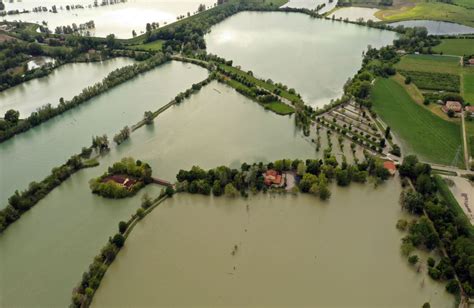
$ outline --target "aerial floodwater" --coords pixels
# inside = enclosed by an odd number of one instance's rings
[[[392,43],[396,36],[394,32],[379,30],[351,24],[311,18],[306,15],[275,12],[268,13],[250,12],[243,12],[231,17],[212,28],[206,39],[209,53],[216,54],[233,61],[235,65],[240,65],[245,70],[252,70],[255,75],[271,79],[277,82],[281,82],[296,89],[302,96],[306,103],[315,107],[321,107],[342,95],[344,82],[360,69],[362,60],[362,52],[367,50],[367,46],[378,47]]]
[[[150,110],[155,110],[169,102],[176,94],[207,77],[207,71],[194,65],[172,62],[161,66],[113,89],[71,110],[11,139],[0,144],[0,164],[1,168],[0,177],[0,208],[5,207],[7,198],[17,189],[25,189],[32,180],[39,181],[49,174],[52,168],[65,162],[71,155],[80,153],[82,147],[91,145],[92,136],[97,135],[108,134],[111,141],[113,135],[126,125],[132,125],[142,119],[145,111]],[[77,95],[80,91],[72,91],[67,96]]]
[[[63,65],[54,70],[48,75],[44,77],[33,79],[16,86],[0,92],[0,114],[4,114],[7,110],[11,109],[18,110],[21,118],[25,118],[42,106],[50,104],[54,107],[58,105],[60,98],[67,100],[80,93],[85,88],[99,82],[112,71],[118,68],[135,63],[134,59],[126,58],[116,58],[109,60],[100,62],[80,63],[72,63]]]
[[[153,306],[172,307],[221,307],[225,306],[248,307],[419,307],[428,300],[433,307],[453,308],[453,298],[444,290],[444,286],[417,272],[399,252],[399,243],[402,235],[393,225],[402,214],[399,205],[400,184],[396,178],[375,189],[372,185],[354,185],[344,188],[332,187],[333,193],[330,201],[324,202],[313,196],[269,195],[261,194],[245,199],[214,198],[183,194],[166,201],[136,226],[126,245],[108,271],[93,301],[93,307],[149,307]]]
[[[223,165],[238,167],[244,162],[272,161],[283,157],[294,158],[312,158],[318,155],[310,141],[301,137],[301,133],[295,130],[293,118],[280,116],[265,110],[258,104],[242,96],[229,87],[213,82],[189,99],[168,110],[157,118],[152,126],[143,127],[132,134],[130,139],[102,158],[99,167],[79,171],[43,199],[20,219],[9,227],[0,238],[0,256],[2,271],[0,286],[2,293],[2,306],[9,307],[41,306],[46,307],[65,307],[69,305],[72,288],[109,236],[116,231],[118,221],[128,219],[140,204],[140,199],[145,191],[155,198],[161,187],[150,185],[133,198],[117,200],[106,199],[91,193],[88,184],[89,180],[102,174],[110,165],[124,157],[130,156],[150,163],[155,176],[173,181],[178,171],[196,165],[208,168]],[[188,69],[180,63],[174,63],[127,83],[93,102],[88,117],[95,113],[103,115],[108,113],[93,105],[122,104],[122,100],[146,103],[155,104],[157,108],[169,99],[169,92],[177,93],[191,85],[185,85],[186,76],[191,75],[196,79],[207,72]],[[41,149],[26,151],[31,161],[36,155],[46,162],[47,155],[55,152]],[[158,72],[168,69],[178,73],[182,76],[177,78],[173,73],[163,74],[163,80]],[[15,172],[21,172],[13,166],[7,171],[16,181]],[[47,139],[43,133],[37,133],[39,139],[47,144]],[[90,133],[84,132],[85,143],[90,143]],[[100,121],[96,118],[86,123],[96,125]],[[69,138],[83,139],[77,131],[78,138],[68,132]],[[139,119],[129,116],[128,125]],[[21,142],[32,142],[36,139],[31,136]],[[17,164],[28,164],[27,160],[19,155],[23,159]],[[27,186],[16,183],[12,188]],[[124,122],[116,124],[116,132]],[[125,112],[134,114],[132,107]],[[66,121],[61,127],[66,127],[70,121]],[[3,166],[3,153],[0,154]],[[53,162],[61,161],[56,157]],[[10,156],[9,161],[16,161]],[[22,173],[23,178],[30,178]]]
[[[30,10],[35,7],[42,6],[47,7],[49,11],[53,5],[56,5],[58,13],[46,12],[32,13],[17,15],[8,15],[1,18],[10,21],[19,20],[27,22],[32,22],[40,24],[44,21],[47,23],[49,29],[54,32],[55,28],[59,26],[70,26],[74,23],[78,25],[88,22],[92,20],[95,24],[95,29],[90,30],[91,34],[97,36],[104,37],[112,33],[117,37],[122,38],[131,38],[133,29],[138,34],[146,31],[145,27],[146,23],[158,22],[161,26],[167,23],[173,22],[177,20],[177,16],[187,15],[188,12],[193,13],[197,11],[199,5],[213,6],[216,0],[127,0],[126,2],[103,6],[93,7],[94,0],[76,0],[72,1],[66,0],[24,0],[14,2],[4,1],[7,10],[23,9]],[[85,7],[81,9],[67,10],[65,5],[81,5]]]
[[[469,34],[474,34],[474,28],[467,26],[459,24],[449,22],[429,20],[410,20],[406,21],[394,22],[389,25],[394,26],[402,25],[406,27],[423,27],[427,28],[429,34],[434,35],[446,35]]]

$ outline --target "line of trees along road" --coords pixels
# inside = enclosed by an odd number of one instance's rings
[[[127,66],[114,70],[101,81],[82,90],[82,92],[68,101],[61,99],[58,106],[54,107],[50,104],[41,107],[24,120],[17,117],[0,120],[0,143],[16,135],[24,132],[32,128],[85,102],[94,97],[106,92],[110,89],[129,80],[166,62],[169,61],[169,57],[162,54],[158,54],[150,59],[137,64]],[[10,109],[7,113],[13,113]]]

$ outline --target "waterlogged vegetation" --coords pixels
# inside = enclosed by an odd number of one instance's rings
[[[261,162],[252,164],[243,163],[240,170],[223,166],[206,171],[197,166],[193,166],[190,171],[180,170],[177,175],[176,191],[197,194],[219,196],[224,195],[229,198],[234,198],[240,195],[247,198],[249,194],[255,194],[259,192],[265,192],[269,189],[283,192],[287,190],[295,194],[299,191],[317,196],[322,200],[326,200],[330,198],[329,182],[335,181],[338,186],[348,186],[351,182],[366,183],[369,175],[376,178],[377,183],[381,183],[389,178],[389,173],[383,166],[382,162],[370,156],[362,163],[355,165],[349,165],[345,162],[340,165],[334,156],[328,156],[321,160],[309,160],[305,162],[298,160],[285,159],[265,164]],[[153,201],[145,199],[142,206],[129,222],[119,222],[119,233],[110,239],[99,255],[94,258],[94,262],[89,267],[89,271],[84,273],[82,280],[74,290],[72,298],[72,306],[77,307],[89,305],[107,270],[124,244],[126,237],[130,232],[136,222],[141,219],[153,209]],[[174,189],[168,186],[154,202],[161,202],[165,196],[170,197],[174,195]],[[273,184],[268,180],[271,173],[271,181],[274,181],[273,174],[277,174],[282,179],[281,183]],[[296,185],[294,177],[301,177],[300,183]],[[233,256],[239,247],[234,247]],[[133,160],[129,160],[128,164],[134,164]]]
[[[111,198],[115,199],[129,197],[134,195],[142,188],[153,181],[151,176],[152,172],[151,168],[149,165],[138,160],[136,161],[132,158],[124,158],[119,162],[117,162],[107,169],[109,170],[101,176],[90,181],[90,187],[93,193],[94,193],[107,198]]]
[[[54,107],[47,105],[41,107],[31,114],[28,118],[14,121],[3,121],[0,133],[0,143],[16,135],[24,132],[36,126],[85,102],[96,96],[106,92],[110,89],[160,65],[169,60],[165,55],[159,54],[148,60],[140,63],[120,68],[113,71],[106,76],[102,81],[97,83],[92,86],[83,89],[81,93],[75,96],[70,101],[61,100],[58,106]]]
[[[418,162],[417,156],[406,156],[399,169],[401,177],[406,177],[406,182],[413,182],[412,188],[407,188],[401,195],[402,206],[408,211],[422,217],[408,227],[409,234],[402,240],[402,251],[409,257],[413,251],[413,247],[422,247],[428,250],[438,248],[443,258],[437,264],[431,260],[428,264],[428,274],[432,279],[447,281],[446,290],[451,294],[461,295],[461,303],[465,304],[469,297],[474,294],[474,286],[470,269],[474,261],[470,258],[474,244],[474,239],[471,233],[472,227],[468,221],[453,204],[454,200],[446,194],[446,189],[441,182],[439,176],[431,176],[431,166]],[[416,263],[415,257],[410,263]]]
[[[110,74],[101,84],[88,88],[70,101],[62,101],[58,107],[42,107],[38,123],[21,117],[15,109],[6,112],[2,123],[3,131],[21,132],[17,127],[31,127],[87,101],[130,101],[130,96],[121,97],[123,89],[133,93],[132,111],[113,125],[115,147],[110,147],[108,135],[94,130],[91,148],[84,147],[80,155],[72,156],[63,167],[53,169],[53,173],[40,184],[32,183],[24,193],[16,192],[0,215],[1,231],[39,202],[35,215],[26,215],[2,235],[0,245],[5,245],[5,278],[0,280],[0,288],[5,291],[3,300],[8,306],[61,306],[72,300],[72,307],[88,307],[119,250],[129,248],[124,245],[134,227],[142,228],[141,220],[166,199],[171,200],[198,194],[208,196],[209,203],[219,199],[228,203],[246,202],[246,229],[239,221],[240,236],[250,232],[252,199],[268,199],[264,194],[281,194],[280,198],[310,198],[318,217],[327,217],[326,213],[339,213],[337,222],[341,225],[341,217],[351,218],[343,237],[347,240],[347,232],[362,240],[351,249],[357,255],[361,251],[370,252],[361,258],[338,262],[338,269],[334,269],[334,262],[340,256],[348,255],[344,244],[344,251],[325,249],[305,250],[308,259],[298,257],[302,266],[292,266],[293,274],[304,268],[306,283],[293,283],[278,303],[349,305],[334,292],[329,302],[325,294],[342,290],[351,303],[381,305],[398,297],[396,305],[449,305],[453,299],[433,280],[442,280],[446,282],[446,291],[459,296],[462,304],[473,294],[471,268],[472,237],[465,216],[461,216],[439,179],[431,175],[431,167],[407,155],[399,169],[404,189],[401,203],[409,214],[422,216],[411,222],[399,219],[398,228],[409,233],[402,240],[402,253],[406,255],[407,261],[397,251],[393,242],[400,239],[400,232],[381,227],[388,225],[386,221],[364,235],[356,235],[361,228],[356,213],[367,204],[340,199],[347,192],[335,186],[356,188],[364,193],[354,200],[369,200],[376,193],[361,184],[372,184],[384,192],[365,217],[390,211],[392,224],[401,216],[398,207],[384,207],[388,191],[398,194],[399,187],[385,182],[397,172],[390,158],[402,156],[398,141],[409,145],[402,150],[415,151],[431,156],[428,160],[446,163],[455,146],[460,147],[459,123],[443,121],[413,101],[405,89],[464,93],[471,91],[463,75],[468,71],[443,58],[419,57],[427,61],[442,62],[438,71],[403,69],[405,59],[422,68],[417,59],[404,56],[398,65],[401,53],[431,53],[440,40],[428,36],[425,29],[396,29],[401,34],[393,46],[362,49],[362,67],[345,82],[338,100],[323,98],[325,105],[314,108],[302,101],[309,96],[272,79],[261,79],[258,64],[254,67],[243,61],[245,70],[233,62],[204,52],[207,41],[204,36],[212,26],[243,10],[273,11],[286,1],[220,1],[212,10],[201,4],[197,14],[178,15],[178,22],[162,27],[151,21],[142,36],[133,31],[134,39],[117,41],[113,35],[92,41],[112,56],[131,56],[145,61]],[[230,298],[223,288],[217,301],[187,284],[168,293],[156,281],[164,277],[167,286],[173,286],[177,274],[155,275],[148,285],[157,286],[160,300],[142,305],[175,304],[181,301],[172,298],[177,290],[186,292],[188,300],[205,305],[227,304],[270,304],[276,296],[253,296],[251,302],[240,297],[240,283],[248,286],[248,277],[239,275],[241,269],[256,261],[236,262],[246,251],[241,240],[233,235],[232,243],[228,243],[227,258],[222,257],[222,250],[211,263],[231,262],[217,271],[229,277],[240,277],[233,289],[239,291]],[[150,84],[149,94],[142,96],[140,89],[127,87],[127,83],[111,91],[108,90],[171,59],[193,63],[209,70],[209,75],[184,91],[175,89],[165,97],[158,90],[165,82]],[[385,278],[356,270],[380,265],[379,261],[368,262],[378,251],[391,251],[391,254],[377,259],[391,264],[374,272],[383,272],[389,268],[395,270],[384,290],[374,294],[373,281],[378,285]],[[283,9],[311,15],[311,26],[344,27],[343,32],[370,30],[378,36],[389,32],[367,29],[345,22],[314,20],[320,16],[318,12],[305,9]],[[58,241],[57,229],[34,228],[37,215],[50,220],[55,217],[62,234],[80,234],[81,248]],[[296,37],[299,42],[312,42],[305,31],[311,27],[297,22],[294,35],[278,31],[265,33],[276,39],[262,41],[277,44],[279,36],[286,40]],[[371,277],[362,288],[341,284],[338,288],[328,287],[327,282],[342,267],[341,277]],[[272,29],[281,16],[303,16],[303,14],[241,13],[238,16],[258,16],[258,21],[273,16],[268,25]],[[298,52],[298,61],[282,65],[286,74],[282,80],[294,78],[298,62],[304,63],[306,72],[310,68]],[[22,242],[22,236],[37,236],[43,239],[38,245],[28,245],[28,251],[11,243]],[[325,86],[313,79],[319,72],[331,82],[330,74],[324,75],[325,63],[310,73],[314,89],[319,90]],[[85,266],[118,221],[118,232],[111,236],[89,267]],[[87,268],[70,299],[66,284],[77,279],[77,271]],[[329,232],[317,230],[316,234],[333,234],[334,222],[314,218],[308,227],[323,223],[331,226]],[[129,299],[119,299],[123,292],[96,305],[116,306],[115,299],[123,306]],[[223,245],[207,235],[201,238],[212,244],[208,249],[190,249],[192,251],[209,251]],[[37,270],[55,266],[59,273],[45,278]],[[345,46],[338,43],[328,58],[344,59],[345,53],[336,53]],[[269,267],[267,273],[280,273],[289,280],[287,261],[278,271]],[[305,286],[319,286],[317,299],[304,293]],[[82,130],[104,114],[82,118]],[[230,217],[235,208],[227,207],[227,213],[212,221],[221,223]],[[271,285],[276,280],[272,275],[258,275],[265,278],[259,285]],[[220,37],[224,41],[249,36],[231,33]],[[130,203],[142,198],[141,206],[136,210],[126,210]],[[329,206],[334,199],[344,205],[344,213]],[[261,57],[269,64],[286,52]],[[426,261],[429,279],[415,273],[423,270],[421,263]],[[202,277],[213,277],[213,266],[199,266],[207,271]],[[387,242],[388,233],[392,250],[380,249],[379,242]],[[153,182],[167,187],[158,194],[158,188],[143,187]],[[140,100],[152,101],[145,110],[136,107]],[[386,28],[384,24],[356,22],[370,27]],[[265,78],[278,76],[276,63]],[[265,111],[239,94],[243,94],[272,112]],[[271,244],[258,244],[263,249],[269,248],[280,259],[282,255],[272,250]],[[162,179],[176,175],[177,183],[174,185]],[[312,215],[299,215],[299,222],[293,225],[306,226],[301,221]],[[188,72],[168,82],[177,83],[188,75]],[[368,234],[384,236],[364,242]],[[127,287],[129,298],[135,298],[134,288]],[[146,75],[135,78],[135,86],[147,78]],[[37,262],[24,262],[34,252]],[[352,213],[349,206],[358,203],[358,211]],[[135,279],[115,279],[114,282],[127,283]],[[430,253],[413,253],[416,246]],[[268,262],[257,262],[256,268],[264,268]],[[385,38],[375,38],[376,45],[383,44]],[[189,239],[190,223],[183,230]],[[76,172],[84,168],[103,164],[97,168]],[[36,231],[22,233],[26,225]],[[56,249],[51,252],[47,243],[54,243]],[[51,121],[67,120],[66,114]],[[174,261],[185,254],[173,253]],[[354,41],[349,54],[358,49]],[[28,288],[31,296],[20,296]],[[222,277],[213,280],[224,286]],[[77,115],[89,107],[77,108]],[[151,168],[160,177],[151,177]],[[392,5],[384,0],[376,5]],[[324,259],[325,250],[333,257]],[[10,147],[18,138],[6,142]],[[406,88],[399,81],[405,77]],[[197,131],[206,138],[196,138]],[[243,45],[253,46],[251,39]],[[236,47],[237,56],[244,52]],[[240,63],[242,58],[229,57]],[[293,297],[296,285],[300,291]],[[332,269],[326,277],[324,269]],[[327,238],[315,238],[327,243]],[[137,261],[148,266],[151,262]],[[297,256],[299,249],[291,249]],[[414,286],[407,288],[407,280]],[[196,272],[187,270],[191,277]]]

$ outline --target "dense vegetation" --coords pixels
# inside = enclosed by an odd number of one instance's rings
[[[472,228],[469,222],[459,208],[453,204],[455,200],[446,197],[446,189],[440,183],[440,179],[433,176],[429,165],[418,162],[417,156],[406,156],[399,169],[400,175],[413,183],[415,190],[409,189],[402,193],[402,204],[405,209],[414,214],[422,217],[409,226],[409,235],[403,239],[402,251],[408,256],[414,250],[410,247],[423,247],[430,250],[437,248],[445,255],[436,266],[434,261],[429,262],[428,274],[435,280],[441,279],[447,281],[446,290],[451,293],[457,294],[461,289],[469,296],[474,296],[474,261],[472,257],[474,253],[474,239],[471,232]]]
[[[61,98],[58,105],[54,107],[50,104],[41,107],[25,119],[18,120],[18,118],[13,121],[6,120],[0,120],[0,142],[7,140],[15,135],[26,131],[40,124],[81,104],[96,96],[106,92],[110,89],[135,77],[140,74],[150,70],[170,59],[162,54],[158,54],[148,60],[135,64],[116,69],[107,75],[102,81],[83,89],[81,93],[73,97],[71,100],[67,101]]]
[[[280,173],[287,172],[296,177],[297,185],[291,188],[283,186],[275,190],[288,189],[294,193],[299,191],[316,195],[325,200],[330,197],[329,183],[334,181],[340,186],[348,186],[351,181],[363,183],[367,181],[369,174],[382,181],[388,179],[389,173],[383,166],[382,162],[368,154],[365,161],[354,165],[350,165],[344,162],[339,164],[335,157],[328,154],[321,160],[307,159],[307,161],[286,159],[280,160],[266,164],[260,162],[251,165],[244,163],[239,170],[222,166],[206,171],[195,165],[190,171],[180,170],[177,176],[176,189],[179,193],[183,191],[188,193],[219,196],[224,195],[231,197],[242,196],[247,196],[249,192],[256,193],[261,191],[265,192],[272,188],[266,185],[264,181],[264,175],[267,170],[274,170]]]
[[[138,160],[136,161],[132,158],[124,158],[119,162],[117,162],[107,169],[109,170],[101,176],[90,181],[90,187],[93,193],[94,193],[107,198],[123,198],[133,196],[142,188],[153,181],[151,177],[152,171],[149,165]]]
[[[57,186],[58,186],[76,172],[84,168],[93,167],[99,164],[97,161],[93,160],[84,161],[82,156],[77,155],[73,155],[67,162],[59,167],[53,168],[50,175],[48,176],[40,182],[31,182],[27,190],[20,192],[17,190],[8,200],[8,205],[4,209],[0,210],[0,234],[11,224],[17,220],[26,212],[35,205]]]

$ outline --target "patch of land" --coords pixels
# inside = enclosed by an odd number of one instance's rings
[[[460,65],[460,61],[459,57],[442,56],[434,55],[409,55],[402,57],[401,61],[397,63],[395,67],[398,70],[415,71],[433,73],[458,74],[460,73],[462,69]]]
[[[466,102],[468,102],[472,105],[474,105],[474,68],[466,68],[463,73],[462,81],[463,80],[462,86],[463,90],[463,96]]]
[[[412,100],[406,91],[394,79],[378,79],[375,84],[372,93],[372,101],[374,109],[377,113],[392,129],[404,142],[409,151],[405,154],[417,153],[424,159],[434,163],[450,165],[456,156],[456,152],[461,146],[461,133],[459,124],[451,122],[445,121],[430,112]],[[462,167],[463,159],[459,158],[458,165]]]
[[[376,17],[384,21],[391,22],[420,19],[427,20],[433,20],[453,22],[470,26],[474,26],[473,11],[463,6],[450,4],[439,2],[429,2],[422,0],[418,0],[415,4],[414,1],[407,1],[397,6],[377,12]],[[458,0],[465,2],[473,2],[469,0]]]
[[[130,46],[128,48],[135,50],[150,51],[161,51],[163,46],[164,41],[160,40],[159,40],[148,43]]]
[[[442,53],[448,55],[455,55],[460,56],[474,54],[474,39],[460,38],[454,39],[443,39],[439,45],[434,47],[433,50],[438,53]]]

